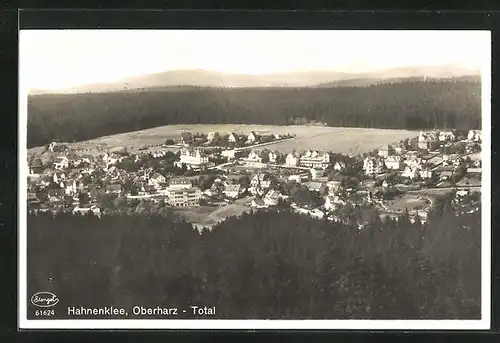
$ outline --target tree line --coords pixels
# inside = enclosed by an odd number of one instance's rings
[[[102,136],[172,124],[247,124],[286,125],[320,123],[336,127],[354,127],[408,129],[457,128],[472,129],[480,127],[481,117],[480,96],[480,82],[472,80],[454,81],[415,80],[407,82],[373,85],[365,87],[309,88],[216,88],[194,87],[169,88],[121,92],[54,95],[34,95],[28,97],[28,147],[46,144],[55,139],[72,142],[90,139]]]
[[[428,225],[412,224],[405,215],[398,221],[373,219],[371,225],[361,230],[353,223],[346,224],[313,219],[283,208],[278,211],[260,211],[229,218],[211,229],[198,230],[180,218],[157,215],[104,215],[99,219],[91,215],[45,214],[28,215],[28,297],[41,290],[54,292],[60,300],[56,313],[64,318],[66,306],[101,307],[105,305],[124,307],[131,311],[132,306],[160,307],[199,305],[216,306],[218,319],[280,319],[475,319],[480,318],[480,286],[481,282],[480,253],[480,213],[459,217],[450,216],[447,210]]]

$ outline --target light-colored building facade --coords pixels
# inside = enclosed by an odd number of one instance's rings
[[[432,179],[432,178],[434,174],[432,170],[427,168],[419,170],[419,174],[422,179]]]
[[[61,170],[69,168],[69,159],[65,156],[60,156],[62,157],[57,157],[54,163],[54,168],[58,170]]]
[[[342,181],[336,180],[330,180],[332,181],[328,181],[326,184],[329,193],[334,193],[341,189]]]
[[[346,169],[346,165],[345,162],[341,161],[337,162],[336,162],[334,166],[334,170],[341,171],[342,171]]]
[[[242,189],[240,184],[227,184],[225,187],[223,192],[226,197],[233,199],[238,198],[241,194]]]
[[[482,140],[482,130],[469,130],[467,137],[468,140],[472,142],[481,142]]]
[[[209,162],[209,157],[199,149],[193,149],[195,150],[187,149],[181,149],[180,160],[175,163],[177,167],[182,167],[182,165],[185,165],[187,169],[191,169],[196,170],[205,169],[211,167],[215,165],[213,162]]]
[[[181,189],[168,187],[170,188],[166,192],[169,205],[177,207],[185,207],[198,206],[201,198],[202,192],[198,187],[183,188]]]
[[[416,168],[406,167],[402,173],[401,175],[404,177],[411,179],[412,179],[416,178],[419,174],[418,175],[418,171]]]
[[[230,143],[236,143],[238,139],[237,135],[236,134],[231,132],[230,134],[229,132],[228,141]]]
[[[248,135],[247,137],[247,141],[245,142],[250,143],[255,143],[257,141],[258,137],[258,136],[255,132],[251,131]]]
[[[327,168],[330,163],[330,155],[327,153],[321,153],[317,151],[307,151],[305,154],[300,157],[299,161],[300,165],[305,167],[320,168]]]
[[[389,155],[389,148],[386,146],[381,148],[378,151],[378,156],[383,158],[387,158]]]
[[[280,193],[276,191],[272,190],[270,190],[264,197],[263,199],[265,204],[268,206],[274,206],[278,204],[280,196]]]
[[[286,157],[285,161],[285,165],[290,167],[294,167],[298,165],[299,161],[299,157],[298,155],[293,153],[289,153]]]
[[[207,135],[207,140],[209,143],[212,142],[216,135],[216,132],[209,132]]]
[[[157,188],[159,188],[166,184],[166,177],[158,173],[156,173],[152,175],[152,176],[148,181],[148,185]]]
[[[402,161],[400,156],[393,155],[395,156],[389,156],[385,159],[384,163],[387,169],[394,170],[398,170],[402,169],[403,165]]]
[[[247,164],[251,164],[260,163],[262,162],[262,158],[260,156],[259,152],[252,150],[246,158],[244,159]]]
[[[270,177],[268,174],[264,173],[259,173],[255,175],[254,175],[252,179],[251,178],[250,188],[250,192],[255,195],[256,194],[262,194],[268,189],[269,189],[271,182]]]
[[[171,179],[169,183],[169,187],[167,187],[171,190],[176,190],[189,189],[193,187],[191,181],[187,179],[183,178],[178,178],[174,179]]]
[[[269,162],[272,163],[276,163],[277,157],[278,157],[276,153],[274,151],[270,151],[268,155],[269,159]]]
[[[384,168],[384,165],[381,159],[373,157],[367,157],[364,161],[363,166],[363,170],[364,170],[366,175],[373,175],[378,174],[382,172]]]

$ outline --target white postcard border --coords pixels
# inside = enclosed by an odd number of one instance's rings
[[[335,329],[356,330],[490,330],[491,312],[491,32],[486,30],[478,31],[478,38],[489,40],[481,70],[482,78],[482,128],[483,132],[482,153],[483,174],[482,181],[482,235],[481,239],[482,269],[481,304],[482,318],[478,320],[221,320],[205,320],[201,319],[183,320],[111,319],[79,320],[27,320],[27,195],[27,182],[28,168],[26,164],[27,156],[27,96],[28,92],[23,75],[23,56],[21,52],[23,30],[19,30],[19,82],[18,97],[19,111],[18,134],[18,246],[19,259],[18,272],[18,325],[19,329],[161,329],[182,330],[211,329],[209,330],[227,329],[236,330],[240,329],[263,330],[285,329],[290,330],[330,330]]]

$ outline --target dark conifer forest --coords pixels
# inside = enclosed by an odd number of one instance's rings
[[[363,87],[307,88],[232,88],[174,87],[106,93],[96,93],[53,95],[33,95],[28,98],[28,148],[43,145],[53,140],[73,142],[119,133],[172,124],[253,124],[276,125],[306,124],[320,122],[332,127],[352,127],[406,129],[422,129],[443,128],[472,129],[479,128],[481,120],[480,96],[480,81],[475,79],[411,80],[402,82],[381,84]]]
[[[28,297],[41,290],[54,292],[60,300],[56,313],[64,318],[67,306],[101,307],[106,306],[126,307],[130,313],[132,306],[216,306],[216,318],[245,319],[253,318],[288,319],[425,319],[480,319],[480,287],[481,281],[480,254],[480,213],[459,217],[449,216],[437,218],[428,225],[412,224],[404,217],[399,221],[374,222],[371,226],[360,230],[354,225],[317,220],[281,209],[281,212],[263,211],[230,218],[210,230],[199,231],[187,223],[171,217],[116,214],[101,217],[45,214],[28,216]]]

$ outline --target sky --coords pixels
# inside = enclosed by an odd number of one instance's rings
[[[243,74],[261,74],[324,70],[346,72],[369,72],[398,67],[417,66],[456,66],[478,71],[490,50],[490,35],[488,31],[294,31],[287,30],[271,31],[238,30],[21,30],[20,35],[20,81],[29,89],[57,90],[81,85],[111,82],[128,77],[174,70],[201,69],[220,72]]]

